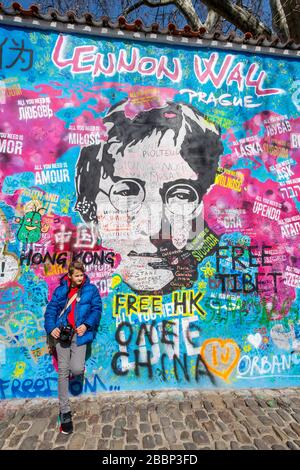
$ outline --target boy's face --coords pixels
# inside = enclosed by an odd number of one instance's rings
[[[82,271],[75,269],[72,275],[69,274],[68,276],[71,281],[71,285],[74,287],[79,287],[82,283],[84,278],[84,274]]]

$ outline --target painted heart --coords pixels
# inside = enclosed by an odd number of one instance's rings
[[[240,349],[234,341],[230,339],[215,339],[205,340],[201,348],[201,355],[206,365],[211,372],[225,380],[226,382],[228,378],[237,364],[240,356]]]
[[[248,342],[254,346],[256,348],[258,348],[260,345],[262,341],[262,337],[260,333],[256,333],[255,335],[250,334],[247,338]]]

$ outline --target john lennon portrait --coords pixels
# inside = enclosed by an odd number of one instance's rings
[[[97,145],[92,145],[82,148],[76,165],[76,184],[77,198],[76,209],[86,224],[97,224],[103,245],[121,254],[121,262],[117,270],[129,287],[136,292],[166,294],[182,287],[190,287],[197,278],[197,262],[186,248],[187,243],[195,238],[203,226],[203,197],[213,184],[219,158],[223,150],[219,128],[210,121],[194,107],[182,102],[167,102],[163,107],[144,110],[131,118],[126,111],[128,100],[123,100],[109,110],[103,121],[107,131],[107,139]]]

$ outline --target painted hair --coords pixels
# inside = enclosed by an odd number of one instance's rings
[[[151,136],[153,132],[160,133],[160,141],[167,131],[173,130],[175,144],[180,150],[180,154],[198,176],[197,181],[203,195],[212,184],[213,184],[219,157],[222,153],[223,147],[220,138],[220,129],[195,108],[185,103],[177,102],[168,102],[164,107],[143,111],[132,119],[125,115],[127,100],[123,100],[110,109],[103,121],[108,133],[108,139],[97,145],[92,145],[82,149],[76,166],[76,182],[77,200],[75,209],[79,212],[85,222],[97,221],[97,207],[95,201],[98,194],[101,181],[109,176],[114,180],[114,159],[111,148],[113,144],[118,146],[118,153],[122,155],[128,145],[133,145]]]

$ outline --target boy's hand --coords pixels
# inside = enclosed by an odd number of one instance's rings
[[[76,331],[78,335],[79,336],[83,336],[86,331],[87,331],[87,327],[83,324],[79,326],[76,330]]]
[[[55,338],[56,339],[58,339],[60,335],[60,329],[58,328],[56,328],[51,331],[51,336]]]

